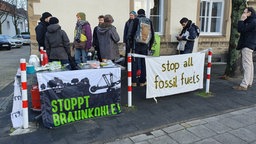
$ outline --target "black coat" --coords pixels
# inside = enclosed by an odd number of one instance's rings
[[[42,21],[36,26],[35,30],[36,34],[36,39],[38,43],[39,48],[40,47],[44,47],[45,50],[45,35],[47,31],[47,28],[49,24],[47,22],[43,21]]]
[[[251,16],[250,18],[249,16],[246,20],[242,21],[239,21],[238,24],[238,31],[240,34],[239,42],[238,43],[237,50],[239,50],[246,47],[252,49],[252,50],[256,50],[256,18]]]

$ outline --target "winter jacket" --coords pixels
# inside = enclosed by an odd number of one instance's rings
[[[189,20],[187,24],[182,30],[180,34],[180,36],[182,36],[181,40],[186,41],[185,45],[184,52],[180,52],[183,53],[192,53],[194,45],[194,41],[197,37],[197,33],[195,24],[191,22],[193,21]]]
[[[77,42],[74,38],[73,47],[76,48],[82,48],[86,50],[87,51],[91,48],[92,44],[92,34],[90,24],[86,21],[85,20],[82,26],[82,35],[83,33],[86,37],[88,39],[84,42]],[[78,21],[75,28],[76,31],[78,27]]]
[[[68,55],[70,55],[70,42],[68,37],[66,33],[66,32],[61,29],[60,25],[56,24],[52,24],[47,27],[47,31],[45,37],[45,46],[49,59],[55,59],[66,60],[68,59]]]
[[[246,47],[252,49],[252,50],[256,50],[256,18],[252,16],[248,17],[246,20],[242,21],[239,21],[238,24],[238,31],[240,34],[240,36],[237,47],[237,50],[239,50]]]
[[[38,43],[39,49],[40,47],[44,47],[45,50],[45,42],[44,44],[45,40],[45,33],[47,32],[47,28],[49,24],[47,22],[43,21],[42,21],[36,26],[35,30],[36,34],[36,39]]]
[[[117,56],[118,46],[117,44],[120,40],[120,38],[116,30],[116,28],[109,23],[104,23],[100,25],[98,29],[97,34],[99,45],[100,50],[101,58],[104,59],[114,60]]]

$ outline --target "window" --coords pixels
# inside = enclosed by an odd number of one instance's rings
[[[201,31],[202,35],[220,35],[222,34],[222,30],[224,7],[224,0],[201,0],[200,5],[200,21]]]
[[[152,21],[154,28],[155,32],[159,34],[162,34],[163,32],[163,25],[164,13],[163,15],[164,9],[164,0],[134,0],[134,2],[135,6],[134,6],[136,11],[140,9],[144,9],[146,13],[146,17],[149,17]]]

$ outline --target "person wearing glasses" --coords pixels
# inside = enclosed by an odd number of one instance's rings
[[[241,16],[240,20],[238,22],[238,31],[240,34],[240,36],[236,50],[241,50],[242,57],[243,75],[243,79],[239,86],[233,86],[233,89],[242,91],[246,91],[248,88],[252,86],[254,74],[253,57],[252,53],[253,53],[254,50],[256,50],[256,22],[255,11],[252,7],[249,7],[245,8],[242,15]]]

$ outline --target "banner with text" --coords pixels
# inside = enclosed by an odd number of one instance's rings
[[[120,100],[121,96],[121,68],[106,68],[104,69],[92,69],[71,71],[55,72],[47,72],[37,73],[38,84],[40,93],[42,116],[43,122],[46,127],[50,128],[59,126],[76,121],[86,119],[99,117],[104,116],[108,116],[117,114],[121,112]]]
[[[146,63],[147,75],[147,89],[146,98],[152,98],[171,95],[191,91],[203,88],[203,81],[205,53],[193,53],[191,54],[187,54],[170,56],[150,57],[145,58]]]

